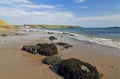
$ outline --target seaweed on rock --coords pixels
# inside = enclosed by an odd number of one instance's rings
[[[70,58],[70,59],[63,60],[59,65],[57,72],[58,74],[62,76],[66,79],[100,79],[100,75],[97,70],[96,67],[95,67],[88,63],[86,63],[74,58]]]

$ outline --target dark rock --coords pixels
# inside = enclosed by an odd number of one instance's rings
[[[65,32],[61,33],[66,35],[69,34]]]
[[[20,35],[17,33],[13,34],[16,35]]]
[[[41,47],[41,49],[39,49],[38,53],[39,53],[46,56],[51,56],[55,54],[58,54],[57,48],[55,44],[51,43],[53,44],[49,44],[45,43],[46,44],[38,44],[36,45]]]
[[[73,46],[68,44],[68,43],[59,42],[55,44],[58,44],[56,45],[63,46],[65,48],[73,47]]]
[[[53,32],[48,32],[48,34],[53,34]]]
[[[52,40],[56,40],[58,39],[54,36],[50,36],[49,39],[49,40],[54,41]]]
[[[47,43],[40,43],[36,44],[36,46],[44,47],[50,45]],[[52,44],[53,44],[53,43],[52,42]]]
[[[57,48],[55,44],[50,44],[44,43],[46,44],[42,44],[32,45],[24,45],[22,49],[23,50],[24,50],[31,53],[36,54],[41,54],[47,56],[51,56],[55,54],[58,54]]]
[[[22,49],[23,50],[27,51],[28,52],[33,54],[37,54],[39,49],[41,48],[39,46],[31,45],[24,45]]]
[[[72,34],[70,34],[70,36],[75,36]]]
[[[66,79],[100,79],[100,75],[97,70],[96,67],[95,67],[88,63],[86,63],[74,58],[69,58],[71,59],[64,60],[60,63],[58,68],[57,73],[62,76]]]
[[[7,34],[3,34],[0,36],[5,36],[3,37],[9,36]]]
[[[43,60],[43,63],[50,65],[56,65],[62,62],[62,59],[60,57],[56,56],[50,56],[52,57],[48,57]]]

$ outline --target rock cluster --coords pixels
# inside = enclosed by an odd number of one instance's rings
[[[68,48],[73,46],[66,43],[64,43],[60,42],[55,44],[51,43],[51,44],[46,43],[40,44],[41,43],[34,45],[24,45],[22,49],[23,50],[24,50],[30,53],[37,54],[41,54],[47,56],[48,56],[50,57],[45,57],[47,58],[43,59],[43,63],[50,65],[52,65],[53,68],[54,66],[57,67],[57,71],[56,72],[60,75],[64,77],[66,79],[100,79],[101,75],[98,72],[96,68],[97,67],[95,67],[88,63],[83,62],[80,60],[74,58],[70,58],[65,60],[62,60],[60,57],[56,56],[52,56],[59,53],[58,52],[56,44],[57,44],[64,47],[64,48]]]
[[[46,44],[42,44],[32,45],[24,45],[22,49],[23,50],[24,50],[31,53],[36,54],[41,54],[47,56],[51,56],[55,54],[58,54],[57,48],[55,44],[51,43],[53,44],[49,44],[45,43]]]

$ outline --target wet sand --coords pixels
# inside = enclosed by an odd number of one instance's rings
[[[22,36],[26,34],[24,33],[18,33],[19,29],[11,29],[13,30],[9,29],[0,29],[0,37],[13,36]]]
[[[34,55],[21,50],[22,46],[26,44],[47,43],[45,42],[50,43],[50,42],[47,37],[42,37],[36,40],[23,42],[13,42],[9,44],[9,43],[4,44],[0,45],[0,75],[1,73],[0,79],[64,79],[53,71],[53,70],[49,68],[49,66],[42,63],[42,59],[46,58],[44,57],[46,56],[38,55]],[[119,50],[115,48],[108,47],[106,46],[89,43],[77,41],[75,40],[68,40],[64,38],[61,38],[56,41],[52,41],[53,42],[64,41],[62,42],[67,42],[74,45],[72,46],[74,47],[67,49],[62,50],[64,49],[62,47],[58,46],[59,54],[58,56],[60,56],[64,59],[71,58],[77,58],[85,62],[87,62],[95,66],[98,70],[98,71],[104,75],[101,79],[120,79],[120,50]]]

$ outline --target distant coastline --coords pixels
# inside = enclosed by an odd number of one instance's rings
[[[116,26],[112,26],[114,27],[107,27],[110,28],[120,28],[120,27]]]
[[[75,26],[63,25],[30,25],[26,24],[28,25],[13,25],[19,28],[82,28],[79,26]]]

